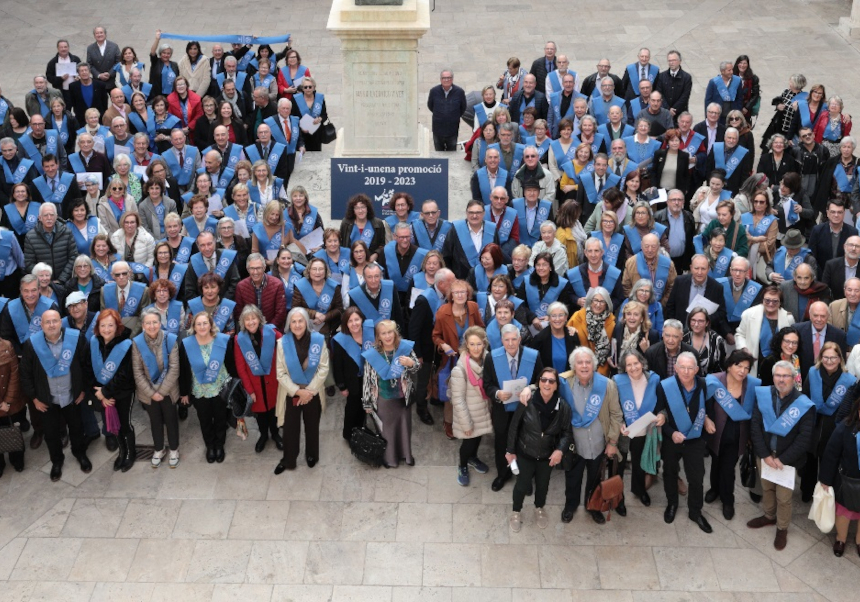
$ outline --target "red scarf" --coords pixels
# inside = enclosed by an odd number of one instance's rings
[[[488,401],[488,397],[484,389],[483,384],[483,379],[476,378],[471,368],[471,357],[467,355],[465,364],[467,376],[469,382],[472,386],[477,387],[480,391],[483,399]]]

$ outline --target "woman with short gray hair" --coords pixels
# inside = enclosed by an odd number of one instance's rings
[[[574,313],[568,322],[568,326],[576,330],[580,343],[595,354],[596,364],[596,369],[601,375],[608,376],[610,371],[611,339],[615,326],[615,318],[610,293],[604,288],[599,286],[591,288],[586,296],[585,306]]]
[[[795,112],[796,102],[808,99],[808,94],[802,90],[807,84],[806,78],[801,74],[794,74],[789,77],[788,86],[780,95],[773,98],[771,102],[776,108],[774,115],[763,136],[761,146],[762,151],[766,151],[768,142],[773,134],[779,133],[787,136],[790,131]]]

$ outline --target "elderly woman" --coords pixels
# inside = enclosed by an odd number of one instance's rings
[[[807,460],[800,472],[802,500],[806,503],[811,502],[815,485],[818,480],[819,461],[825,453],[825,449],[836,427],[836,419],[837,411],[857,380],[851,373],[846,371],[842,349],[838,344],[831,341],[822,345],[814,366],[810,368],[803,382],[803,392],[816,404],[816,420],[811,443],[807,456]]]
[[[656,404],[656,391],[661,378],[654,372],[648,370],[648,365],[644,355],[638,348],[631,347],[621,354],[618,361],[619,374],[612,377],[618,391],[619,401],[623,412],[624,424],[621,429],[620,449],[622,454],[622,460],[618,474],[623,478],[628,448],[631,459],[631,491],[647,508],[651,503],[650,497],[647,491],[646,473],[640,464],[646,440],[646,436],[640,436],[630,439],[628,427],[645,414],[654,411]],[[665,414],[659,413],[652,425],[660,428],[665,422]]]
[[[551,366],[561,373],[570,369],[569,360],[570,353],[582,344],[576,331],[566,327],[569,316],[569,310],[563,303],[553,302],[548,309],[549,327],[539,332],[528,346],[538,351],[543,366]]]
[[[771,195],[777,205],[774,207],[781,239],[790,228],[796,228],[807,231],[815,221],[816,213],[803,189],[802,177],[800,173],[793,171],[785,174],[772,191]]]
[[[141,227],[140,216],[137,211],[127,211],[120,217],[121,228],[111,234],[111,241],[118,252],[119,258],[130,263],[135,263],[149,267],[153,266],[155,239],[147,230]]]
[[[324,223],[317,207],[310,204],[308,191],[302,186],[296,186],[289,192],[290,203],[286,211],[286,216],[292,226],[297,238],[301,238],[308,235],[314,230],[318,228],[324,228]],[[305,249],[305,253],[313,253],[320,249],[314,248],[312,249]],[[303,245],[297,241],[298,246],[303,249]]]
[[[155,135],[150,137],[153,139],[157,150],[161,155],[171,149],[171,134],[172,130],[181,126],[179,119],[175,116],[169,113],[166,95],[155,95],[151,94],[153,97],[151,101],[151,107],[153,111],[153,122],[151,128]],[[147,126],[149,129],[149,122]]]
[[[708,275],[714,278],[721,278],[727,276],[730,264],[735,255],[730,248],[726,247],[726,230],[721,226],[711,229],[707,247],[702,250],[702,254],[706,257],[709,267]]]
[[[525,144],[536,147],[538,151],[540,163],[548,166],[548,153],[552,140],[548,134],[549,128],[547,121],[544,119],[535,119],[533,127],[533,134],[525,139]]]
[[[376,412],[382,424],[382,435],[387,442],[383,465],[387,468],[397,467],[401,459],[409,466],[414,466],[415,462],[411,447],[411,410],[408,406],[419,365],[413,349],[414,343],[401,338],[396,323],[391,320],[382,320],[375,325],[375,344],[361,354],[365,361],[362,401],[366,412]]]
[[[303,138],[306,150],[311,151],[319,151],[322,147],[322,135],[325,128],[321,126],[328,118],[324,95],[318,92],[315,79],[309,75],[305,75],[301,84],[301,94],[293,94],[292,114],[300,119],[306,115],[310,115],[318,129],[313,133],[303,130]]]
[[[779,182],[787,172],[800,172],[800,166],[796,159],[788,152],[788,142],[786,137],[782,134],[774,134],[767,143],[766,147],[769,151],[762,154],[760,158],[756,171],[765,175],[770,182]]]
[[[802,91],[807,84],[807,78],[801,74],[794,74],[789,77],[788,86],[780,95],[773,98],[771,102],[776,108],[774,115],[762,138],[762,151],[766,150],[766,145],[773,134],[782,134],[788,136],[795,112],[796,103],[802,100],[805,101],[809,98],[807,93]]]
[[[323,335],[312,331],[310,317],[305,309],[293,307],[287,315],[288,330],[277,347],[277,375],[279,383],[276,411],[279,427],[284,426],[284,454],[274,472],[277,476],[287,470],[295,470],[299,451],[302,421],[305,426],[305,454],[308,467],[313,468],[319,459],[319,421],[324,408],[320,395],[329,372],[329,352]]]
[[[521,66],[521,61],[516,57],[510,57],[506,63],[507,69],[497,81],[496,87],[502,91],[502,100],[503,102],[509,99],[520,89],[524,76],[529,73],[525,68]]]
[[[431,250],[425,256],[422,262],[420,271],[409,278],[410,288],[415,288],[421,290],[425,290],[433,287],[435,283],[435,276],[439,269],[446,267],[441,251]],[[489,280],[491,286],[494,278]],[[358,286],[358,283],[351,286]],[[357,242],[356,244],[362,244]]]
[[[61,284],[56,284],[52,281],[53,269],[49,264],[43,262],[39,262],[31,269],[31,274],[37,277],[39,284],[39,292],[41,296],[45,297],[60,306],[64,305],[64,288]]]
[[[265,206],[272,200],[276,200],[283,204],[287,199],[287,192],[284,186],[282,179],[274,176],[268,163],[262,159],[255,162],[252,166],[251,180],[247,183],[251,199],[256,205]]]
[[[818,301],[828,304],[832,301],[832,295],[829,286],[815,278],[815,273],[807,263],[802,263],[795,269],[793,281],[784,281],[780,286],[783,296],[783,308],[793,315],[795,322],[801,322],[809,320],[810,308]]]
[[[490,290],[490,284],[496,275],[507,275],[507,268],[504,264],[501,248],[496,243],[488,243],[481,251],[479,261],[479,265],[473,266],[468,275],[466,280],[475,292],[480,293],[488,293]]]
[[[772,261],[776,252],[776,241],[779,228],[779,222],[776,216],[772,214],[769,196],[766,191],[759,191],[752,194],[752,211],[742,214],[740,219],[741,225],[745,228],[749,247],[748,258],[751,265],[755,267],[760,257],[766,264]]]
[[[569,320],[567,325],[576,331],[582,345],[593,352],[596,359],[594,368],[602,375],[608,376],[610,371],[611,340],[615,327],[616,320],[613,314],[613,306],[609,292],[604,288],[599,286],[591,288],[586,296],[585,306],[575,312]]]
[[[699,367],[699,375],[703,377],[720,371],[723,367],[723,361],[727,357],[725,340],[711,328],[711,320],[707,310],[701,307],[693,307],[688,315],[686,329],[681,342],[686,343],[694,349]]]
[[[795,110],[790,130],[786,136],[796,144],[798,143],[798,135],[801,128],[806,127],[813,129],[821,120],[822,113],[827,110],[826,90],[824,85],[820,84],[815,84],[810,87],[807,99],[795,100],[792,104]]]
[[[705,493],[704,502],[711,503],[719,499],[722,504],[722,512],[725,520],[732,520],[734,512],[735,467],[741,454],[745,452],[749,443],[749,428],[753,409],[756,403],[756,388],[763,383],[749,374],[755,359],[746,350],[734,350],[723,362],[724,371],[706,376],[707,396],[711,402],[706,404],[709,417],[716,427],[716,431],[708,439],[708,448],[711,454],[710,489]]]
[[[180,59],[178,63],[179,71],[180,75],[186,79],[189,87],[193,92],[201,97],[207,92],[211,78],[211,69],[207,68],[210,65],[208,59],[202,52],[199,42],[190,40],[186,46],[185,54]]]
[[[555,219],[555,224],[557,228],[555,232],[555,238],[563,245],[569,268],[579,265],[584,256],[584,246],[587,236],[579,219],[581,212],[581,206],[574,200],[570,199],[561,204]]]
[[[149,286],[149,294],[154,303],[143,309],[152,309],[157,312],[161,321],[161,328],[167,333],[183,337],[185,333],[181,329],[185,321],[185,311],[181,301],[174,299],[177,292],[177,286],[171,279],[159,278]]]
[[[647,201],[637,201],[631,210],[632,220],[630,224],[622,226],[625,237],[625,253],[627,257],[640,253],[641,251],[643,237],[649,234],[655,234],[660,240],[662,246],[668,253],[668,228],[664,225],[655,222],[652,209]]]
[[[627,258],[627,250],[629,246],[617,213],[610,210],[604,209],[599,222],[599,228],[591,233],[591,237],[598,239],[601,243],[604,253],[604,262],[623,271]],[[632,211],[628,211],[625,206],[626,217],[632,222]]]
[[[589,144],[594,155],[601,153],[607,153],[608,149],[602,134],[597,131],[598,125],[597,120],[590,115],[586,115],[581,118],[579,123],[580,127],[579,135],[574,137],[574,140],[577,145],[582,144]]]
[[[520,244],[512,250],[511,254],[512,262],[508,267],[508,275],[515,289],[519,289],[533,272],[534,268],[530,266],[531,250],[528,245]]]
[[[202,97],[201,102],[203,113],[198,119],[196,123],[193,138],[196,147],[201,151],[212,145],[214,141],[212,133],[217,121],[217,101],[211,96],[206,95]]]
[[[90,108],[85,111],[84,116],[84,125],[76,131],[77,137],[77,150],[81,150],[81,135],[88,134],[92,139],[92,149],[101,153],[105,153],[105,140],[112,135],[109,127],[101,124],[100,121],[101,117],[97,108]]]
[[[217,249],[232,250],[237,252],[236,261],[240,277],[243,278],[249,277],[245,263],[250,253],[250,243],[244,238],[235,234],[236,227],[235,222],[231,217],[226,216],[219,219],[217,228],[218,238]]]
[[[531,490],[534,482],[536,524],[541,529],[547,529],[549,518],[544,508],[553,467],[559,465],[572,440],[571,430],[572,408],[560,395],[560,376],[554,368],[544,367],[540,374],[538,384],[535,390],[530,387],[523,393],[529,397],[526,404],[518,404],[511,420],[507,438],[505,458],[510,465],[516,462],[519,472],[513,492],[513,507],[509,522],[510,530],[518,533],[522,527],[521,512],[524,500]]]
[[[535,258],[542,253],[549,254],[552,258],[555,272],[561,274],[565,274],[569,268],[569,265],[566,248],[556,237],[557,226],[552,221],[546,220],[540,226],[540,240],[533,245],[530,263],[534,263]]]
[[[191,212],[191,199],[196,196],[201,197],[207,200],[207,213],[210,217],[219,218],[223,216],[223,200],[225,193],[224,188],[216,188],[211,175],[205,171],[201,171],[196,174],[192,187],[180,197],[186,205],[183,215],[188,216]],[[221,208],[216,209],[219,203],[221,204]]]
[[[457,364],[451,371],[450,382],[450,403],[453,408],[453,429],[455,437],[461,440],[457,481],[463,487],[470,485],[469,465],[478,472],[485,475],[489,470],[488,466],[477,457],[482,436],[493,432],[490,411],[490,403],[483,386],[483,361],[489,350],[489,343],[485,333],[480,326],[471,326],[464,334]]]
[[[166,190],[165,181],[159,178],[152,178],[145,183],[143,188],[146,196],[140,203],[138,208],[143,228],[147,231],[158,241],[166,237],[165,222],[166,214],[177,212],[177,207],[174,200],[166,196]]]
[[[397,192],[392,196],[391,203],[394,210],[394,214],[387,217],[384,220],[392,232],[397,224],[402,222],[410,225],[421,218],[421,214],[414,210],[414,199],[408,193],[402,192]]]
[[[340,323],[343,309],[342,302],[341,285],[331,278],[329,268],[324,260],[316,257],[310,260],[304,271],[304,278],[299,279],[294,286],[292,301],[292,308],[305,308],[311,320],[312,329],[330,339]]]
[[[285,297],[287,304],[287,309],[291,309],[295,283],[302,277],[305,268],[300,264],[294,262],[292,253],[289,249],[281,247],[278,252],[273,263],[269,274],[282,282],[285,288]]]
[[[154,140],[155,132],[155,119],[153,110],[147,106],[147,96],[142,92],[138,91],[133,93],[129,101],[131,109],[127,115],[130,131],[135,137],[139,135],[145,138],[147,150],[155,148]]]
[[[624,138],[627,148],[628,158],[639,166],[652,158],[661,145],[657,140],[652,139],[649,135],[651,126],[649,121],[644,118],[637,118],[635,125],[635,135]],[[647,169],[640,168],[640,175],[647,175]]]
[[[261,205],[251,201],[249,187],[251,168],[248,162],[240,161],[236,169],[237,178],[225,194],[233,201],[223,209],[225,217],[229,217],[236,222],[242,222],[242,225],[237,226],[242,238],[247,240],[249,245],[252,230],[260,218]]]
[[[161,30],[157,30],[155,36],[150,52],[150,70],[149,77],[152,88],[151,96],[162,95],[166,96],[173,92],[175,81],[180,72],[177,63],[171,60],[173,53],[172,46],[168,43],[163,43],[159,44],[161,37]]]
[[[64,299],[74,292],[80,292],[87,296],[89,311],[97,312],[100,308],[100,291],[104,284],[104,280],[94,273],[92,261],[87,255],[78,255],[74,262],[72,275],[65,284],[65,289],[63,293]]]
[[[813,205],[819,212],[823,213],[832,199],[840,199],[845,207],[849,207],[852,203],[851,194],[858,178],[858,158],[853,155],[857,145],[854,137],[845,135],[839,144],[839,153],[830,157],[824,165],[818,182]]]
[[[310,70],[301,63],[301,58],[298,52],[294,48],[287,51],[285,60],[286,65],[278,70],[278,92],[280,97],[290,99],[301,92],[301,85],[305,77],[311,75]]]
[[[278,450],[283,450],[283,442],[279,432],[275,412],[278,393],[277,360],[275,350],[281,335],[272,324],[267,324],[262,312],[256,305],[251,304],[244,307],[239,317],[239,331],[234,340],[234,348],[238,347],[241,352],[235,355],[236,370],[244,388],[252,400],[252,407],[258,426],[260,435],[255,447],[255,453],[263,453],[270,434]]]
[[[234,353],[232,337],[219,333],[209,313],[202,311],[193,316],[189,335],[183,339],[180,348],[180,402],[185,405],[193,404],[197,412],[202,435],[206,448],[207,463],[224,462],[227,425],[226,417],[227,409],[220,393],[229,380],[234,368]]]
[[[362,355],[362,351],[371,347],[375,340],[374,330],[372,321],[365,320],[363,315],[357,307],[348,307],[342,314],[340,332],[332,336],[332,372],[336,388],[345,400],[342,436],[346,441],[350,440],[353,429],[362,427],[366,418],[362,400],[363,377],[365,360]]]
[[[575,159],[578,148],[572,137],[574,129],[573,121],[569,119],[562,119],[558,125],[558,138],[553,141],[550,145],[550,149],[548,153],[548,165],[553,176],[558,184],[560,180],[564,175],[563,167],[565,163]]]
[[[132,167],[132,161],[128,155],[120,153],[115,156],[113,162],[113,166],[115,174],[111,180],[120,179],[126,186],[126,194],[132,198],[137,203],[141,202],[142,192],[142,183],[140,178],[131,171]]]
[[[100,179],[95,176],[90,175],[85,177],[83,181],[84,185],[83,198],[91,214],[95,215],[96,213],[99,200],[101,198]]]
[[[179,401],[179,354],[176,335],[166,333],[161,327],[161,316],[156,309],[144,309],[141,314],[143,331],[133,339],[132,364],[136,396],[148,412],[155,451],[151,461],[153,468],[158,468],[167,452],[164,446],[164,431],[167,430],[169,450],[169,466],[174,469],[179,463],[179,422],[176,405]]]
[[[852,403],[850,412],[847,418],[838,424],[833,432],[822,456],[819,474],[819,480],[826,491],[833,487],[836,499],[836,514],[835,518],[836,536],[833,546],[834,555],[840,557],[844,554],[850,523],[860,519],[860,462],[860,450],[857,445],[860,429],[860,397]],[[860,529],[854,537],[860,555]],[[837,490],[836,483],[840,484]]]
[[[278,69],[276,65],[277,57],[274,57],[272,61],[267,57],[260,57],[259,59],[255,59],[257,70],[252,77],[252,86],[254,89],[259,88],[265,88],[270,103],[276,103],[278,94],[276,73]],[[251,67],[248,68],[250,73]],[[262,47],[259,51],[263,51]]]
[[[717,218],[717,209],[720,202],[731,199],[731,192],[724,190],[726,178],[724,170],[716,170],[709,175],[708,181],[708,185],[700,187],[694,194],[690,204],[690,210],[698,227],[700,233],[704,230],[707,225]]]
[[[165,236],[162,240],[167,243],[170,249],[171,259],[177,263],[187,264],[190,260],[195,239],[189,236],[184,236],[182,232],[183,228],[183,223],[179,215],[172,211],[165,216]]]
[[[736,211],[734,203],[730,200],[725,200],[718,203],[716,209],[716,217],[701,230],[701,235],[704,243],[708,242],[712,231],[719,226],[725,230],[725,240],[726,248],[730,249],[737,254],[745,257],[748,253],[748,243],[746,235],[746,229],[739,224],[734,218],[735,211]]]
[[[653,329],[662,334],[664,318],[662,310],[662,306],[656,299],[653,288],[653,284],[650,279],[644,278],[634,283],[628,298],[622,302],[619,311],[620,315],[628,302],[636,301],[646,306],[648,310],[648,317],[651,323]]]
[[[642,354],[652,345],[660,342],[660,335],[657,330],[652,327],[647,305],[636,300],[632,300],[623,304],[619,312],[620,319],[616,325],[612,337],[612,353],[609,360],[611,366],[620,369],[619,359],[626,353],[632,350],[637,350]]]
[[[840,154],[839,147],[843,138],[851,134],[852,124],[850,116],[843,114],[843,102],[840,96],[834,96],[829,99],[827,110],[821,112],[821,116],[814,126],[814,133],[816,142],[823,145],[830,153],[831,158]]]
[[[755,144],[754,137],[749,124],[742,111],[738,110],[731,110],[726,116],[726,121],[727,127],[733,127],[738,130],[739,138],[738,145],[745,148],[750,152],[755,153]]]
[[[544,251],[533,259],[534,271],[523,283],[517,291],[517,296],[526,302],[530,311],[535,315],[532,324],[538,330],[543,328],[542,322],[547,320],[547,310],[550,303],[557,301],[564,303],[570,310],[574,307],[574,293],[569,282],[555,271],[552,256]]]
[[[135,200],[127,194],[127,188],[125,183],[119,178],[114,178],[109,181],[106,188],[106,194],[100,198],[96,207],[96,214],[101,224],[107,232],[112,234],[121,229],[120,219],[123,214],[131,212],[137,213],[137,204]]]
[[[372,202],[366,194],[358,194],[350,198],[347,206],[345,215],[340,227],[340,238],[343,243],[351,246],[355,241],[361,239],[367,244],[369,253],[368,262],[375,262],[385,243],[385,229],[383,221],[375,217]]]

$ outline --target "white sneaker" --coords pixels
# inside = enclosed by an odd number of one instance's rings
[[[512,512],[512,513],[509,519],[509,525],[511,530],[516,533],[520,531],[522,526],[521,513],[519,512]]]
[[[547,513],[544,508],[535,508],[535,514],[537,526],[541,529],[546,529],[548,525],[549,521]]]
[[[158,468],[160,465],[162,460],[165,455],[165,451],[164,449],[154,452],[151,462],[153,468]]]
[[[169,453],[169,467],[172,469],[177,467],[179,463],[179,454],[178,450],[171,450]]]

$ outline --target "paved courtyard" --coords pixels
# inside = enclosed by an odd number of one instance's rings
[[[650,509],[628,496],[628,514],[599,527],[580,510],[570,525],[558,522],[563,500],[562,473],[554,473],[549,495],[550,528],[538,531],[527,502],[524,529],[516,535],[507,529],[511,484],[499,493],[490,492],[491,475],[475,475],[469,488],[456,485],[456,443],[445,439],[439,426],[427,427],[415,420],[413,443],[418,466],[372,471],[355,461],[339,434],[343,403],[332,399],[322,421],[322,452],[318,467],[273,476],[279,455],[272,445],[255,455],[256,425],[247,442],[229,434],[226,463],[207,465],[194,411],[181,428],[181,465],[175,470],[138,463],[130,473],[116,473],[101,441],[92,446],[93,473],[84,476],[69,458],[61,483],[49,483],[47,449],[26,452],[27,471],[18,475],[8,466],[0,484],[0,602],[48,600],[177,601],[321,601],[426,602],[659,601],[688,600],[778,602],[856,599],[860,560],[852,544],[842,559],[832,557],[832,536],[818,532],[798,497],[787,549],[778,553],[772,547],[773,532],[748,531],[744,522],[760,512],[739,489],[736,518],[726,523],[717,504],[705,509],[715,533],[704,536],[681,509],[673,526],[662,523],[665,498],[659,482],[651,491]],[[423,99],[443,66],[454,69],[456,83],[471,91],[497,80],[509,56],[519,56],[526,65],[541,54],[545,39],[554,39],[576,70],[589,75],[600,56],[608,56],[618,74],[644,44],[662,67],[669,48],[682,50],[685,69],[694,74],[693,112],[700,120],[705,86],[720,62],[747,53],[762,83],[763,123],[754,131],[760,135],[769,117],[769,99],[783,90],[789,75],[798,71],[843,97],[848,112],[860,117],[858,52],[834,30],[839,17],[850,14],[849,0],[824,0],[584,2],[437,0],[431,30],[420,44],[420,93]],[[109,38],[146,54],[155,29],[194,34],[228,33],[273,35],[289,31],[327,98],[331,118],[337,125],[346,99],[338,93],[342,69],[338,40],[324,31],[329,9],[327,0],[251,1],[184,3],[39,0],[34,2],[1,0],[3,61],[0,80],[4,95],[20,105],[34,74],[43,72],[58,37],[70,38],[73,53],[83,55],[94,24],[107,25]],[[309,185],[327,220],[327,154],[303,161],[293,181]],[[462,182],[452,182],[452,214],[459,217],[466,202]],[[141,443],[151,441],[143,411],[134,412]],[[490,437],[481,447],[482,458],[491,461]],[[464,166],[459,154],[450,161],[458,174]]]

